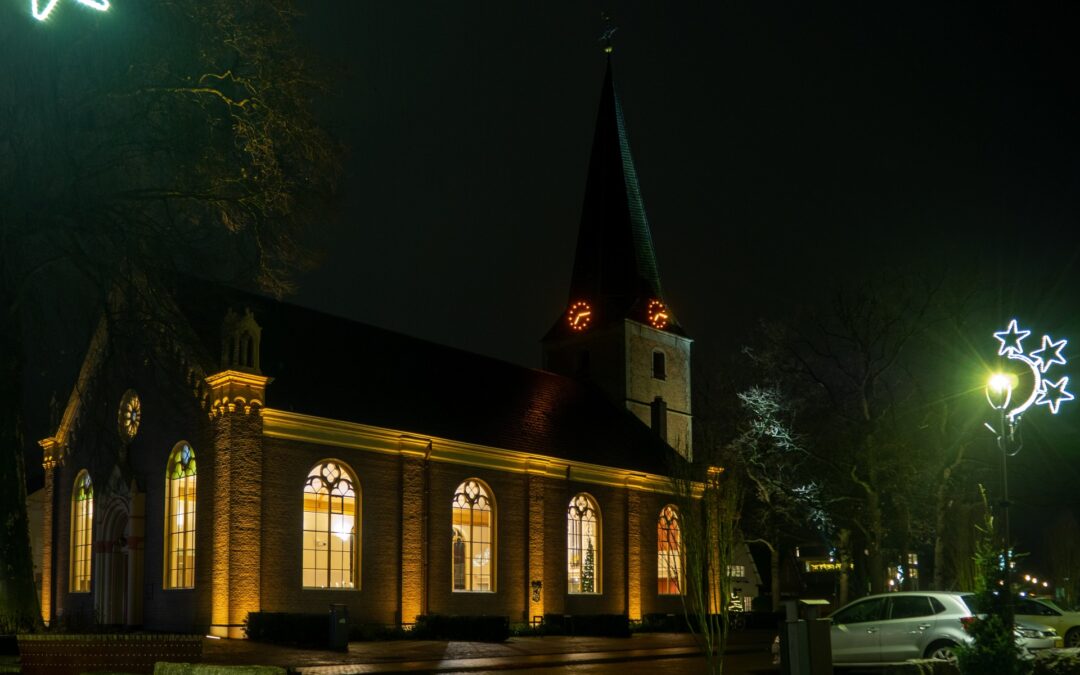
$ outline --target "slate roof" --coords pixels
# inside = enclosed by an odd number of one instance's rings
[[[649,302],[654,299],[664,301],[650,229],[630,148],[621,104],[615,89],[611,61],[609,56],[598,109],[569,296],[568,305],[580,300],[588,301],[594,309],[594,324],[630,318],[645,322]],[[559,320],[548,334],[548,340],[566,332],[565,321]],[[682,331],[672,316],[668,329],[682,335]]]
[[[261,372],[274,378],[267,390],[267,407],[512,450],[663,475],[682,458],[630,412],[610,402],[596,386],[540,370],[526,368],[279,301],[188,278],[176,292],[177,303],[202,342],[211,370],[219,365],[221,321],[230,307],[239,313],[250,307],[262,329]]]

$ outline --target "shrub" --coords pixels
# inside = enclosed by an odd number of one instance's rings
[[[330,633],[329,628],[329,619],[327,613],[311,614],[276,612],[260,612],[249,612],[244,628],[245,634],[249,640],[282,645],[293,645],[312,648],[329,648]]]
[[[686,615],[682,613],[676,614],[654,613],[650,613],[644,615],[638,631],[647,633],[658,632],[665,632],[680,633],[689,632],[689,628]]]
[[[1034,660],[1034,667],[1032,675],[1072,675],[1080,672],[1080,649],[1066,649],[1064,650],[1048,650],[1038,653]]]
[[[387,641],[404,639],[414,637],[411,632],[396,625],[374,624],[355,624],[350,626],[349,635],[349,641]]]
[[[627,616],[620,614],[575,615],[545,614],[544,621],[544,633],[551,635],[614,637],[630,637],[629,621]]]
[[[975,619],[966,625],[966,630],[974,639],[974,645],[961,645],[956,648],[957,662],[960,672],[964,675],[984,675],[990,673],[997,675],[1027,675],[1030,671],[1030,664],[1022,659],[1013,634],[1000,614],[987,614],[985,618]]]
[[[491,642],[502,642],[509,638],[510,633],[508,616],[452,616],[432,614],[417,617],[417,621],[410,635],[417,639],[450,640]]]

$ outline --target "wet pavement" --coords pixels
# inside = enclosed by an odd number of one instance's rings
[[[473,673],[511,669],[523,673],[618,673],[625,675],[662,671],[669,675],[704,672],[705,662],[691,635],[682,634],[639,634],[629,638],[559,637],[555,636],[512,638],[503,643],[423,641],[350,642],[348,652],[306,650],[235,640],[205,640],[203,662],[224,665],[245,665],[252,664],[282,666],[304,675],[331,675],[410,672]],[[724,672],[730,675],[764,675],[778,672],[771,662],[769,650],[774,630],[749,630],[733,634],[724,661]]]

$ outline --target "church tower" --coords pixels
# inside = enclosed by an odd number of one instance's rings
[[[685,457],[692,458],[691,432],[690,367],[691,339],[685,334],[663,295],[651,235],[631,154],[621,106],[614,86],[609,55],[598,111],[567,308],[543,339],[544,366],[548,371],[592,381],[614,400],[621,403]]]

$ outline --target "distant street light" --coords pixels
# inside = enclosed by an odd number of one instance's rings
[[[1066,340],[1055,341],[1047,335],[1042,336],[1041,348],[1025,353],[1021,342],[1030,335],[1031,331],[1019,329],[1017,321],[1012,319],[1005,330],[992,334],[1000,342],[998,355],[1026,366],[1032,377],[1031,390],[1026,397],[1014,396],[1019,386],[1019,377],[1013,373],[999,372],[989,375],[985,389],[986,397],[991,407],[998,412],[997,425],[986,423],[986,427],[994,434],[1002,454],[1002,497],[1001,501],[1004,530],[1004,553],[1003,557],[1004,585],[1011,605],[1011,553],[1007,469],[1007,458],[1015,455],[1022,449],[1023,443],[1019,428],[1022,415],[1034,405],[1048,405],[1052,414],[1057,414],[1062,402],[1073,400],[1075,396],[1066,390],[1069,379],[1066,375],[1054,382],[1044,376],[1055,365],[1066,365],[1062,351],[1067,344]]]
[[[59,0],[31,0],[31,10],[34,18],[40,21],[46,20],[59,2]],[[110,7],[110,0],[74,0],[83,5],[99,11],[107,11]]]

